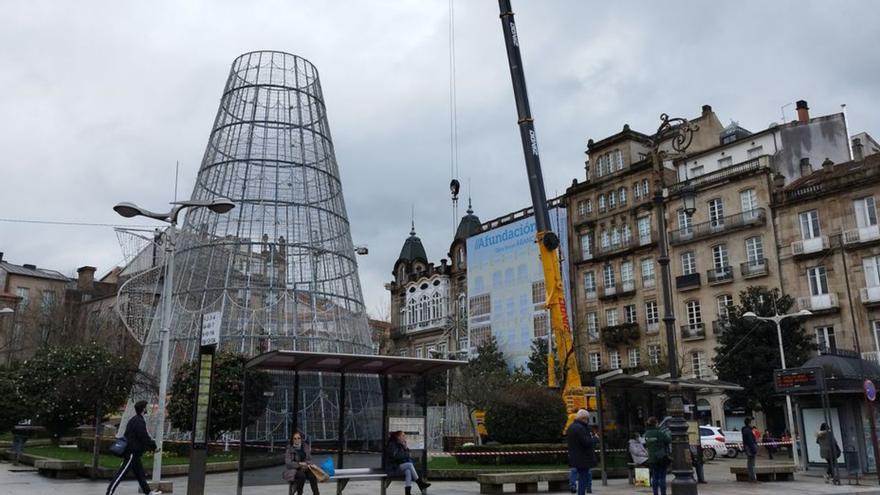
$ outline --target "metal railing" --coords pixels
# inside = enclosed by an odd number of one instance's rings
[[[880,287],[864,287],[860,289],[860,299],[862,303],[867,305],[872,304],[876,304],[880,303]]]
[[[722,283],[729,282],[733,280],[733,268],[729,264],[724,266],[715,268],[707,271],[707,280],[709,284],[717,284]]]
[[[659,322],[650,322],[646,324],[646,334],[651,334],[658,333],[659,331],[660,325],[659,327]]]
[[[867,352],[862,352],[861,355],[862,359],[878,364],[880,364],[880,352],[876,351],[871,351]]]
[[[656,277],[652,275],[653,276],[647,277],[643,276],[642,280],[642,284],[643,288],[648,289],[657,287],[656,286]]]
[[[676,277],[676,288],[680,290],[701,287],[701,279],[699,273],[692,273]]]
[[[823,294],[805,297],[799,297],[797,301],[799,309],[806,309],[814,312],[819,311],[837,309],[839,308],[838,298],[836,293],[829,293],[827,294]]]
[[[758,259],[741,263],[741,273],[744,278],[748,278],[766,275],[768,274],[768,264],[766,258],[760,258]]]
[[[756,225],[762,225],[766,223],[766,213],[764,208],[756,208],[747,211],[732,215],[719,218],[711,221],[685,227],[670,232],[669,242],[674,245],[693,241],[741,228]]]
[[[670,194],[674,194],[679,193],[686,185],[691,185],[698,188],[703,185],[722,180],[738,175],[758,170],[762,168],[770,168],[769,156],[763,155],[758,157],[705,174],[691,179],[673,184],[668,188]]]
[[[704,323],[700,322],[701,323],[693,323],[689,324],[681,325],[681,335],[682,341],[696,340],[705,338],[705,327]]]
[[[829,236],[823,235],[809,239],[796,241],[791,244],[792,255],[795,256],[805,255],[824,251],[830,248]]]
[[[844,232],[844,244],[856,244],[880,239],[880,226],[875,225],[866,227],[848,230]]]

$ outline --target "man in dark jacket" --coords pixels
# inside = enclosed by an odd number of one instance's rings
[[[124,436],[127,442],[127,446],[123,456],[123,460],[119,469],[113,477],[107,489],[107,495],[113,495],[128,470],[132,470],[144,494],[156,495],[163,493],[159,490],[151,491],[146,479],[141,457],[146,450],[156,450],[156,444],[147,432],[146,425],[143,415],[147,405],[147,401],[138,401],[134,407],[136,413],[128,422],[126,426]]]
[[[569,465],[577,470],[578,479],[577,494],[591,493],[592,476],[591,469],[596,465],[595,450],[596,440],[593,436],[588,424],[589,416],[588,411],[582,409],[577,412],[575,420],[569,427],[566,434],[568,449]]]
[[[757,441],[755,437],[752,422],[753,418],[747,417],[741,431],[743,446],[744,451],[747,457],[747,469],[750,482],[757,482],[755,466],[756,455],[758,451]]]

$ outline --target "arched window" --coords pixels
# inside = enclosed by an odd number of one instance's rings
[[[422,295],[419,299],[419,303],[418,316],[417,321],[420,323],[425,321],[428,317],[428,299],[426,295]]]
[[[464,246],[460,246],[458,249],[458,267],[463,269],[466,265],[466,252]]]
[[[604,194],[600,194],[598,197],[598,207],[600,211],[604,211],[606,207],[606,198]]]
[[[397,279],[400,284],[404,281],[406,273],[406,269],[405,265],[401,265],[398,270],[398,275]]]
[[[442,311],[441,302],[442,300],[439,292],[435,292],[432,298],[432,320],[439,319],[442,315]]]

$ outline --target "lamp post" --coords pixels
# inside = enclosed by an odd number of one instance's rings
[[[688,441],[688,426],[684,416],[684,404],[680,385],[675,330],[674,326],[675,320],[672,298],[672,285],[669,263],[665,214],[665,175],[664,160],[684,157],[686,150],[692,142],[694,132],[698,130],[697,126],[682,118],[671,118],[666,114],[660,114],[661,124],[651,141],[651,152],[656,179],[653,200],[656,210],[660,255],[658,259],[661,269],[662,289],[664,309],[663,321],[665,326],[668,357],[668,365],[671,384],[668,397],[667,412],[672,418],[669,423],[672,440],[672,471],[674,478],[671,483],[671,491],[673,495],[695,495],[699,492],[690,467],[686,462],[686,454],[689,450]],[[695,210],[695,189],[691,186],[682,189],[683,207],[689,218]],[[661,145],[668,140],[675,153],[660,149]]]
[[[782,337],[781,322],[786,319],[790,318],[811,316],[813,314],[808,310],[804,309],[796,313],[782,315],[776,314],[770,317],[761,317],[750,311],[743,314],[743,318],[750,321],[756,320],[774,322],[776,326],[780,353],[782,370],[786,370],[786,364]],[[799,459],[798,450],[796,447],[800,445],[799,435],[796,434],[792,403],[790,394],[786,393],[786,399],[787,419],[789,431],[793,433],[796,445],[792,447],[793,460],[796,467],[799,467]]]
[[[161,482],[162,449],[166,412],[166,405],[171,317],[173,307],[172,302],[172,296],[174,272],[174,248],[176,237],[176,228],[179,215],[183,209],[205,207],[218,214],[225,214],[234,208],[235,204],[228,200],[216,200],[212,201],[190,201],[174,202],[171,210],[164,213],[158,213],[150,211],[128,202],[122,202],[112,208],[122,217],[131,218],[140,216],[164,222],[169,224],[165,241],[165,272],[163,286],[163,302],[161,310],[160,347],[160,377],[158,397],[159,405],[157,426],[154,437],[157,447],[154,457],[152,480],[155,484]]]

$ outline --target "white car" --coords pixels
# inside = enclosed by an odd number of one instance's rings
[[[726,439],[720,428],[713,426],[706,425],[698,427],[701,441],[701,446],[703,450],[704,459],[710,461],[715,459],[719,455],[723,456],[728,454],[728,449],[726,445]]]
[[[726,456],[730,458],[736,458],[742,450],[742,434],[740,430],[726,430],[721,433],[725,436],[728,446],[728,450]]]

